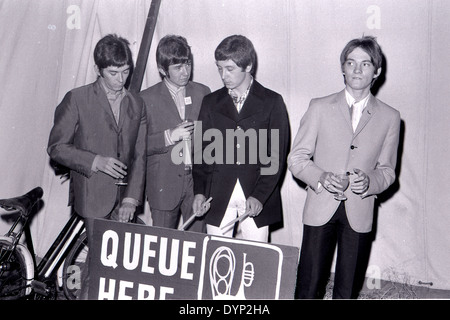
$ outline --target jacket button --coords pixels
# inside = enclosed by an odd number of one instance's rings
[[[356,148],[355,147],[354,145],[350,145],[352,146],[350,147],[352,150]]]

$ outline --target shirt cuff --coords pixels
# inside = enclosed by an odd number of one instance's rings
[[[167,147],[175,144],[170,137],[170,129],[166,129],[168,130],[165,130],[164,134],[165,140],[165,146]]]
[[[131,204],[137,207],[140,203],[138,200],[128,197],[127,197],[122,200],[122,204],[126,204],[125,203]]]
[[[98,155],[96,155],[92,164],[91,169],[92,171],[96,173],[99,170],[97,166],[98,160],[100,156]]]
[[[318,193],[322,192],[323,188],[323,187],[320,181],[318,183],[316,192]]]

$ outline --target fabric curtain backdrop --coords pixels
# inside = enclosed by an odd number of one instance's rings
[[[450,289],[450,234],[446,231],[450,225],[450,199],[445,183],[450,177],[450,169],[445,160],[450,156],[448,123],[450,115],[448,84],[450,80],[450,24],[448,17],[450,2],[443,0],[363,0],[359,1],[341,0],[298,1],[294,0],[231,0],[209,1],[163,0],[161,6],[143,84],[144,89],[160,80],[155,64],[155,47],[165,34],[180,34],[187,38],[194,55],[194,80],[206,84],[214,91],[222,86],[214,61],[214,50],[223,38],[232,34],[244,34],[254,43],[258,56],[257,80],[283,95],[290,115],[292,138],[296,134],[300,120],[308,106],[310,99],[342,90],[344,85],[339,63],[340,52],[348,41],[364,34],[376,36],[386,56],[385,73],[376,96],[399,110],[402,117],[402,140],[399,154],[398,183],[381,196],[375,225],[376,231],[367,276],[412,284],[433,282],[433,288]],[[0,72],[5,78],[0,95],[0,198],[21,194],[38,185],[43,187],[45,205],[32,222],[32,231],[38,255],[43,255],[68,219],[71,210],[67,207],[68,184],[55,175],[49,164],[46,148],[55,108],[67,91],[95,80],[92,54],[94,46],[101,37],[109,33],[116,33],[128,39],[136,60],[151,0],[0,0]],[[282,189],[284,216],[284,225],[272,233],[272,242],[300,247],[302,234],[302,213],[306,192],[287,172]],[[0,232],[6,232],[10,223],[2,218],[0,222]],[[152,225],[147,205],[143,220]]]

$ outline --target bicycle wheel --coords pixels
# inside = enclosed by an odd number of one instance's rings
[[[62,279],[63,281],[62,285],[63,289],[65,295],[68,300],[75,300],[79,298],[81,292],[82,280],[82,275],[84,271],[88,252],[87,239],[86,233],[82,233],[68,254],[64,262],[62,271],[63,273]]]
[[[26,297],[29,279],[27,279],[27,266],[25,258],[18,249],[11,252],[10,247],[10,242],[6,240],[0,240],[0,265],[2,270],[0,272],[0,300],[14,300]]]

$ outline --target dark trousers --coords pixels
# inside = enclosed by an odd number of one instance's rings
[[[194,198],[193,189],[193,183],[192,174],[189,173],[184,176],[183,183],[183,191],[178,204],[173,210],[162,210],[152,207],[150,202],[150,208],[152,219],[152,226],[177,229],[181,217],[185,223],[193,214],[193,210],[192,206]],[[190,225],[186,227],[186,231],[189,231],[201,233],[206,233],[206,225],[204,222],[204,217],[196,218]]]
[[[321,226],[312,226],[304,225],[303,239],[298,269],[297,282],[297,287],[295,297],[298,299],[320,299],[324,296],[336,247],[337,244],[337,253],[335,275],[333,291],[333,299],[356,299],[364,281],[365,274],[369,257],[372,238],[372,233],[359,233],[355,231],[350,227],[346,214],[344,202],[341,202],[337,210],[329,222]]]
[[[81,274],[81,283],[80,300],[88,300],[89,278],[89,263],[90,255],[88,250],[85,264]],[[102,219],[118,221],[119,219],[119,210],[122,197],[121,192],[123,192],[122,187],[118,187],[118,190],[115,203],[113,208],[111,212]],[[94,218],[85,218],[84,219],[86,231],[87,236],[88,246],[94,237]],[[137,209],[131,222],[129,223],[140,223],[138,217],[138,211]]]

